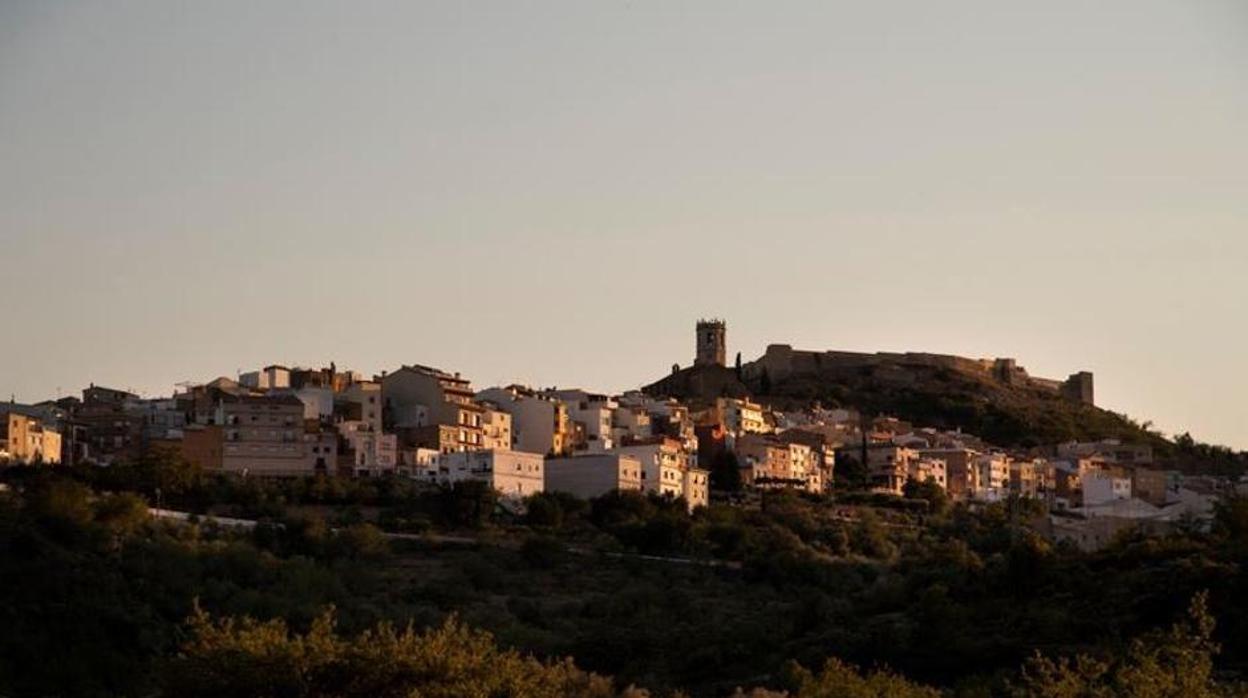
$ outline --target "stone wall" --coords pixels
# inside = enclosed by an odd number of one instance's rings
[[[759,380],[765,372],[771,382],[781,381],[793,375],[819,374],[825,371],[884,366],[924,366],[952,370],[971,375],[991,377],[1006,385],[1035,387],[1054,392],[1070,400],[1090,405],[1094,404],[1093,377],[1090,372],[1080,372],[1063,381],[1032,377],[1013,358],[973,359],[958,356],[926,353],[869,353],[834,351],[820,352],[797,350],[786,344],[771,344],[759,359],[743,367],[743,378],[751,382]]]

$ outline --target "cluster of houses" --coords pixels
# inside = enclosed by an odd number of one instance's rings
[[[561,491],[588,499],[615,490],[645,491],[684,499],[690,509],[709,503],[711,467],[737,468],[740,482],[747,490],[792,489],[819,495],[832,488],[837,462],[855,462],[867,475],[872,492],[903,496],[917,484],[941,489],[953,500],[988,503],[1015,497],[1043,500],[1051,513],[1044,525],[1049,535],[1089,548],[1100,547],[1125,527],[1165,525],[1210,517],[1214,499],[1231,484],[1211,478],[1185,478],[1155,466],[1151,447],[1109,441],[1067,444],[1024,452],[997,450],[971,434],[916,427],[888,416],[865,420],[851,410],[812,408],[794,412],[775,411],[747,398],[721,397],[696,404],[634,392],[611,396],[577,389],[537,389],[516,385],[477,390],[461,375],[418,364],[369,377],[331,365],[322,369],[275,366],[203,384],[180,384],[172,396],[150,399],[93,384],[76,396],[32,405],[0,404],[0,462],[113,464],[165,449],[208,471],[252,477],[300,477],[319,474],[360,477],[401,477],[442,485],[464,480],[484,480],[504,496],[520,498],[542,491]],[[724,364],[723,324],[699,323],[697,363]]]
[[[30,405],[0,404],[6,430],[0,434],[0,461],[12,463],[90,463],[106,466],[165,449],[208,471],[251,477],[300,477],[321,474],[362,477],[394,476],[441,484],[470,479],[487,481],[503,495],[520,498],[542,491],[565,491],[588,499],[616,489],[646,491],[684,499],[691,509],[709,503],[709,475],[698,466],[698,443],[691,413],[675,400],[658,400],[636,392],[613,397],[579,390],[537,390],[515,385],[476,391],[462,375],[414,364],[368,378],[336,367],[309,369],[272,366],[231,379],[222,377],[205,384],[182,384],[171,398],[145,399],[131,393],[91,385],[78,397]]]
[[[986,503],[999,502],[1014,497],[1042,501],[1048,513],[1034,524],[1053,540],[1070,542],[1084,549],[1100,549],[1125,530],[1143,529],[1159,533],[1179,525],[1204,526],[1212,517],[1218,497],[1245,489],[1243,484],[1213,476],[1186,476],[1158,465],[1151,446],[1110,440],[1065,443],[1050,447],[1011,451],[995,448],[968,434],[916,428],[892,418],[874,418],[865,429],[853,424],[854,417],[838,415],[827,421],[849,439],[857,439],[858,446],[841,448],[841,456],[865,463],[873,492],[903,495],[910,483],[934,482],[951,500]],[[828,429],[824,424],[802,428]]]

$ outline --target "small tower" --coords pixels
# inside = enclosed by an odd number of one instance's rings
[[[726,366],[726,324],[723,320],[713,319],[709,320],[698,320],[696,327],[696,351],[695,366],[704,366],[711,365]]]

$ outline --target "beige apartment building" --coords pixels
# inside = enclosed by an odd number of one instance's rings
[[[690,512],[699,507],[709,506],[709,471],[696,468],[688,468],[683,473],[683,494]]]
[[[304,417],[304,405],[296,396],[288,394],[248,395],[222,394],[218,400],[210,424],[189,426],[183,436],[182,451],[187,460],[208,470],[257,477],[296,477],[320,473],[333,474],[337,466],[338,438],[336,434],[308,429]]]
[[[980,468],[976,465],[981,452],[968,448],[940,448],[936,449],[921,449],[918,454],[924,458],[942,460],[946,463],[947,492],[951,499],[966,500],[971,498],[979,485]]]
[[[487,409],[474,402],[470,382],[459,375],[424,366],[412,365],[382,376],[381,383],[383,407],[388,413],[388,426],[400,436],[402,447],[436,448],[444,453],[482,449],[484,445],[483,416]]]
[[[1132,490],[1135,496],[1155,506],[1164,506],[1177,498],[1178,489],[1176,477],[1171,473],[1159,469],[1140,467],[1135,467],[1130,469],[1132,480]]]
[[[14,411],[5,412],[0,410],[4,420],[4,432],[0,434],[0,463],[31,464],[57,464],[61,463],[62,445],[61,434],[36,417],[27,415]]]
[[[512,450],[513,442],[512,417],[506,412],[494,408],[486,403],[482,415],[482,448],[486,450]]]
[[[909,469],[909,479],[917,483],[931,482],[946,491],[948,486],[947,465],[945,461],[933,458],[920,457],[910,462]]]
[[[583,390],[582,389],[548,391],[548,395],[557,399],[565,404],[569,418],[574,425],[576,437],[572,444],[572,450],[579,451],[600,452],[611,449],[615,444],[613,429],[615,411],[619,408],[619,404],[609,396],[590,393]]]
[[[822,493],[825,487],[824,455],[822,451],[811,447],[804,438],[786,439],[781,436],[748,433],[736,439],[734,448],[742,471],[742,480],[745,485],[762,489],[791,488],[813,493]]]
[[[748,433],[765,433],[770,431],[765,420],[762,406],[749,400],[730,398],[717,398],[715,408],[717,417],[729,432],[739,436]]]
[[[1010,463],[1010,493],[1023,498],[1044,499],[1052,492],[1054,486],[1053,479],[1053,467],[1043,460],[1036,459],[1032,460],[1015,460]]]
[[[878,445],[867,448],[867,466],[873,490],[901,496],[909,476],[912,466],[920,460],[920,452],[912,449],[890,445]]]
[[[977,477],[971,498],[978,501],[995,502],[1004,500],[1009,496],[1011,473],[1010,468],[1011,460],[1008,455],[999,453],[983,454],[976,459]]]
[[[514,449],[521,451],[559,456],[568,454],[572,450],[574,430],[567,406],[563,401],[552,396],[541,394],[522,386],[513,385],[505,388],[494,387],[477,393],[476,399],[494,404],[501,411],[511,415],[511,426]]]
[[[709,499],[709,472],[695,467],[696,456],[691,457],[683,448],[680,440],[668,437],[657,437],[646,443],[637,443],[615,449],[611,452],[633,457],[641,464],[642,491],[657,493],[662,496],[684,497],[691,512],[696,506],[704,506]]]
[[[784,479],[789,466],[789,450],[787,445],[761,434],[745,434],[735,440],[734,449],[741,471],[743,484],[748,487],[765,488]]]

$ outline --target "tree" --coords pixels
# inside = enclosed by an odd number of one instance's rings
[[[101,497],[95,504],[95,520],[116,536],[124,537],[133,533],[143,526],[150,518],[147,502],[141,497],[132,493],[120,493]]]
[[[498,495],[490,483],[478,480],[465,480],[440,488],[436,501],[438,518],[442,523],[453,526],[471,528],[481,528],[488,523],[497,503]]]
[[[166,666],[162,682],[164,695],[193,698],[228,695],[294,698],[407,698],[453,698],[461,696],[524,696],[534,698],[604,698],[617,695],[610,680],[579,670],[570,660],[542,662],[510,650],[500,650],[488,633],[469,629],[452,618],[437,628],[418,633],[410,625],[402,631],[383,623],[351,639],[338,636],[332,609],[322,614],[305,634],[292,633],[283,620],[260,622],[247,617],[214,620],[197,606],[188,622],[190,637],[177,657]]]
[[[66,540],[82,536],[87,532],[94,518],[94,512],[91,500],[92,492],[88,487],[76,482],[56,479],[34,483],[26,499],[26,506],[28,513],[59,537]]]
[[[937,689],[913,683],[901,676],[885,670],[877,670],[862,674],[852,666],[834,658],[829,658],[817,674],[795,664],[790,664],[786,671],[786,681],[792,689],[793,698],[939,698],[942,693]]]
[[[565,492],[541,492],[533,495],[526,499],[526,509],[524,521],[527,525],[544,528],[558,529],[562,527],[566,521],[576,514],[584,511],[588,506],[585,501]]]
[[[1215,505],[1214,530],[1231,541],[1244,545],[1248,545],[1248,497],[1240,495],[1222,497]]]
[[[929,511],[935,514],[941,514],[948,510],[949,501],[946,491],[933,480],[918,481],[913,479],[908,479],[903,488],[904,496],[909,499],[919,499],[927,501],[929,505]]]
[[[1193,598],[1186,619],[1166,630],[1153,633],[1132,641],[1125,651],[1115,656],[1100,658],[1081,654],[1072,658],[1051,659],[1037,654],[1023,668],[1019,683],[1012,688],[1015,698],[1075,698],[1085,696],[1112,698],[1214,698],[1218,696],[1247,696],[1246,687],[1220,684],[1213,679],[1213,656],[1219,652],[1219,646],[1211,640],[1215,623],[1207,608],[1207,594],[1203,592]]]
[[[710,487],[714,490],[733,493],[741,491],[743,485],[739,461],[736,455],[732,451],[724,450],[716,454],[712,461],[710,469]]]

